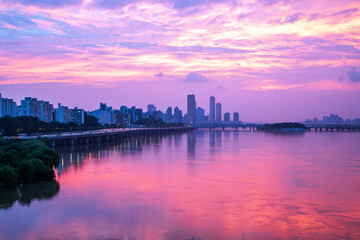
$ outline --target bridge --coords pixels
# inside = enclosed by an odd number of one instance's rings
[[[264,128],[264,124],[241,123],[230,122],[228,123],[223,122],[221,123],[197,123],[192,125],[193,127],[198,128],[207,128],[210,130],[218,128],[222,128],[224,130],[225,128],[242,129],[249,129],[250,131],[259,130],[263,130]],[[310,131],[314,130],[315,131],[360,131],[360,124],[304,124],[308,129]]]
[[[311,130],[318,131],[360,131],[360,124],[315,124],[313,123],[309,124],[305,123],[304,125],[311,131]]]
[[[192,125],[193,127],[198,128],[207,128],[210,130],[218,128],[222,128],[223,130],[226,128],[230,128],[237,129],[241,128],[242,129],[248,129],[251,131],[252,131],[259,128],[263,128],[264,126],[265,125],[261,124],[243,123],[229,122],[223,122],[219,123],[197,123]]]
[[[34,136],[26,136],[12,137],[10,138],[23,139],[31,139],[40,137],[45,138],[49,140],[51,146],[54,147],[59,144],[60,145],[67,145],[71,146],[79,144],[99,143],[119,140],[136,136],[160,135],[165,134],[185,132],[190,131],[196,129],[193,127],[172,127],[170,128],[134,128],[124,129],[122,128],[106,129],[87,131],[75,132],[59,133],[45,134],[41,134]]]

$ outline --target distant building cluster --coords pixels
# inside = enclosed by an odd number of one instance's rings
[[[164,113],[153,104],[148,104],[146,113],[143,109],[132,106],[133,107],[122,106],[118,109],[114,109],[101,102],[99,108],[93,111],[86,112],[87,114],[96,118],[101,125],[116,125],[127,126],[135,124],[138,120],[147,119],[152,121],[161,120],[167,123],[186,123],[190,124],[203,123],[240,122],[239,117],[239,113],[234,112],[232,121],[230,112],[222,113],[222,106],[220,102],[216,103],[214,95],[210,97],[209,112],[207,116],[204,109],[196,105],[195,95],[187,95],[187,113],[183,115],[183,113],[177,106],[173,109],[170,105]],[[56,108],[52,104],[47,101],[39,100],[36,98],[26,97],[21,102],[20,107],[12,99],[2,98],[0,93],[0,117],[9,116],[13,117],[24,116],[29,116],[36,117],[40,120],[48,123],[53,122],[84,124],[85,111],[76,107],[72,109],[59,103]]]
[[[0,117],[11,116],[9,117],[27,116],[36,117],[40,120],[47,123],[54,122],[67,123],[72,122],[76,123],[80,125],[84,123],[84,110],[76,107],[73,110],[58,103],[58,107],[54,109],[53,104],[51,104],[47,101],[39,100],[36,98],[26,97],[21,102],[20,107],[12,99],[2,98],[0,93]]]
[[[354,120],[348,119],[344,119],[338,115],[332,114],[329,115],[331,116],[323,116],[323,118],[321,119],[319,119],[316,117],[312,119],[306,119],[305,123],[322,124],[360,124],[360,118],[352,119]]]
[[[205,111],[202,107],[197,107],[195,97],[195,95],[188,95],[187,98],[187,113],[185,116],[185,122],[190,123],[188,124],[205,123],[210,123],[233,122],[240,122],[239,117],[239,113],[234,111],[233,115],[233,119],[231,121],[231,115],[229,112],[225,112],[222,116],[222,104],[220,103],[216,103],[214,95],[210,97],[209,108],[209,114],[205,116]]]

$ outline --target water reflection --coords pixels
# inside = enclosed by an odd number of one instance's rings
[[[196,135],[197,135],[195,131],[187,133],[187,147],[188,159],[191,160],[195,159],[196,147]]]
[[[54,180],[55,181],[38,182],[34,183],[20,184],[16,189],[10,188],[0,188],[0,210],[5,210],[12,207],[16,201],[23,206],[30,206],[33,201],[50,200],[54,198],[58,194],[60,190],[60,186],[58,181]]]
[[[102,145],[79,146],[61,151],[62,163],[58,170],[58,179],[62,189],[53,201],[42,201],[25,208],[17,204],[0,213],[0,239],[51,239],[55,236],[60,239],[137,239],[141,240],[162,239],[232,240],[241,239],[244,233],[247,239],[360,239],[360,148],[360,134],[348,132],[331,133],[279,134],[269,134],[262,132],[236,131],[226,130],[199,131],[176,135],[143,137]]]
[[[121,156],[126,157],[130,155],[137,156],[141,155],[143,150],[150,147],[155,153],[159,153],[162,143],[166,141],[166,146],[167,150],[171,150],[174,148],[178,148],[181,144],[184,134],[180,133],[179,134],[165,135],[160,135],[142,136],[129,139],[125,139],[118,141],[113,141],[102,143],[95,143],[72,146],[59,146],[55,149],[60,155],[60,164],[57,169],[57,174],[60,178],[62,174],[66,174],[68,168],[72,167],[75,169],[81,169],[86,162],[100,162],[107,157],[112,156]],[[193,141],[187,145],[192,149],[190,151],[194,153],[195,149],[195,132],[189,132],[187,136],[193,136]],[[174,139],[175,146],[171,143]]]

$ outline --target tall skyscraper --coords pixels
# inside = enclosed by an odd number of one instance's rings
[[[180,109],[176,106],[174,109],[174,113],[173,118],[175,123],[180,123],[181,121],[182,115]]]
[[[224,114],[224,122],[230,122],[230,113],[228,112]]]
[[[137,107],[133,106],[129,109],[130,122],[131,124],[135,124],[136,120],[136,108]]]
[[[143,110],[138,108],[136,108],[135,111],[135,122],[143,118]]]
[[[216,97],[212,96],[210,98],[210,102],[209,117],[211,122],[214,122],[215,120],[215,98]]]
[[[156,112],[156,108],[153,104],[149,104],[148,106],[147,104],[147,112],[151,114],[154,114]]]
[[[205,120],[205,112],[203,108],[199,107],[196,109],[196,122],[204,122]]]
[[[196,122],[196,106],[195,95],[188,95],[187,98],[187,117],[188,123],[193,124]]]
[[[233,114],[233,121],[235,122],[239,122],[239,113],[235,112]]]
[[[221,122],[222,120],[222,111],[221,109],[222,107],[220,103],[217,103],[216,106],[216,122]]]
[[[168,122],[172,122],[172,108],[170,107],[168,107],[166,111],[166,117]]]

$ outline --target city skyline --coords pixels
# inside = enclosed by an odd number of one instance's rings
[[[208,112],[204,109],[207,107],[197,105],[196,98],[194,94],[187,95],[187,110],[183,116],[183,111],[177,106],[174,107],[174,114],[172,110],[173,106],[169,106],[165,109],[158,108],[153,104],[148,103],[144,109],[134,105],[122,105],[118,108],[106,105],[107,103],[100,102],[97,106],[101,106],[92,110],[88,109],[81,109],[76,106],[72,109],[59,103],[57,108],[54,107],[54,104],[48,101],[30,97],[25,97],[21,100],[19,106],[12,98],[5,98],[0,94],[0,118],[8,115],[12,117],[25,116],[34,116],[45,122],[50,122],[54,121],[61,122],[74,122],[80,124],[84,123],[84,112],[96,117],[102,125],[107,124],[119,123],[115,118],[122,119],[121,122],[126,124],[134,124],[136,120],[150,117],[146,114],[151,114],[160,113],[155,118],[161,118],[166,122],[182,123],[221,122],[247,122],[240,118],[239,112],[230,112],[222,110],[222,104],[216,101],[215,96],[210,96],[208,104]],[[325,115],[319,117],[317,116],[304,119],[297,122],[314,123],[334,123],[338,124],[345,123],[352,123],[359,124],[360,118],[349,118],[340,116],[337,114],[330,113],[329,116]],[[189,110],[193,116],[188,116]],[[112,112],[110,115],[103,113]],[[213,120],[211,116],[213,111]]]
[[[118,108],[117,103],[146,107],[146,103],[151,102],[164,110],[167,102],[186,110],[186,103],[182,97],[192,92],[197,96],[199,105],[205,106],[209,96],[217,96],[225,107],[224,112],[244,112],[245,121],[265,122],[284,121],[297,121],[313,116],[320,116],[331,113],[336,113],[349,118],[358,118],[360,113],[355,103],[360,102],[360,47],[358,41],[360,22],[359,1],[353,0],[340,2],[332,0],[306,1],[265,1],[261,0],[239,1],[180,1],[176,0],[124,1],[117,2],[104,0],[54,1],[22,0],[0,2],[0,60],[2,64],[0,71],[0,90],[18,102],[26,95],[74,107],[73,103],[84,109],[93,109],[102,101]]]

